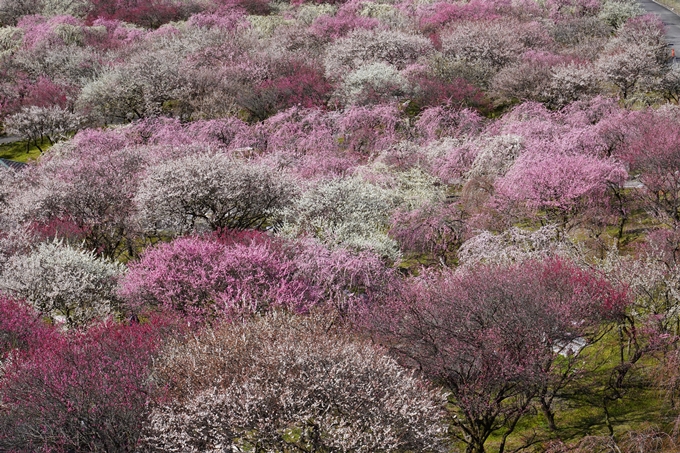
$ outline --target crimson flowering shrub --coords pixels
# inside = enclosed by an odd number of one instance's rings
[[[151,322],[127,325],[111,323],[102,323],[83,332],[75,331],[51,336],[5,364],[0,385],[0,446],[4,451],[37,452],[135,451],[142,424],[146,417],[149,400],[158,391],[154,381],[149,378],[152,361],[165,335],[177,327],[169,328],[168,322]]]
[[[73,102],[74,88],[54,81],[44,76],[40,76],[35,80],[28,80],[17,84],[25,86],[25,90],[22,96],[22,105],[27,106],[34,105],[40,107],[44,107],[57,106],[64,109],[70,106]]]
[[[292,107],[271,117],[256,127],[257,131],[266,138],[266,150],[272,152],[283,151],[297,155],[309,155],[337,149],[338,145],[336,138],[337,132],[337,115],[318,109],[305,109],[297,107]]]
[[[42,316],[27,305],[3,295],[0,298],[0,364],[17,351],[31,350],[40,346],[49,341],[55,333],[53,328],[43,322]]]
[[[91,0],[91,8],[87,16],[87,21],[91,23],[98,19],[111,20],[117,20],[125,22],[132,23],[145,27],[156,28],[168,22],[181,19],[184,15],[180,3],[169,0],[142,1],[138,0]]]
[[[338,125],[339,113],[313,109],[300,109],[293,107],[269,118],[255,127],[254,131],[258,136],[258,145],[266,149],[269,154],[262,159],[271,165],[283,167],[291,170],[305,180],[345,174],[365,160],[365,156],[340,149],[342,140],[338,136]]]
[[[193,27],[208,28],[206,29],[215,28],[223,30],[232,31],[238,27],[246,25],[244,11],[237,9],[220,9],[214,12],[210,12],[206,11],[194,14],[187,20],[187,25]]]
[[[147,32],[142,28],[131,26],[122,21],[113,19],[98,18],[91,23],[90,33],[86,33],[86,41],[88,44],[103,50],[119,50],[124,52],[130,47],[137,43],[141,42]],[[96,29],[99,33],[95,32]]]
[[[241,104],[246,108],[258,119],[263,120],[279,111],[296,106],[305,108],[324,107],[330,96],[331,86],[325,79],[321,69],[299,61],[285,61],[280,63],[281,69],[273,77],[255,85],[253,91],[249,97],[240,99]]]
[[[366,163],[380,152],[388,149],[411,134],[411,130],[404,115],[394,105],[351,106],[343,111],[330,111],[294,108],[281,112],[255,127],[255,131],[260,137],[260,146],[270,152],[264,159],[278,166],[289,167],[305,178],[346,175],[359,165]]]
[[[236,118],[230,117],[229,118],[206,121],[196,121],[189,124],[185,133],[191,138],[212,143],[230,149],[234,149],[252,147],[256,139],[252,130],[248,127],[246,123]],[[172,136],[165,140],[159,139],[159,144],[163,144],[172,143],[175,137],[174,131]]]
[[[25,17],[18,22],[17,27],[24,30],[23,45],[24,48],[33,49],[40,47],[44,47],[68,44],[71,40],[78,39],[84,23],[80,20],[70,16],[64,15],[48,18],[38,15]]]
[[[528,103],[518,106],[498,121],[490,122],[480,135],[455,143],[433,159],[436,167],[432,170],[446,181],[460,181],[465,185],[464,198],[479,208],[481,204],[494,209],[510,222],[519,218],[541,219],[545,222],[556,223],[568,229],[583,221],[586,215],[598,222],[609,222],[616,217],[621,227],[629,219],[631,194],[622,189],[628,177],[623,153],[639,134],[639,113],[628,113],[602,98],[593,98],[554,112],[537,103]],[[434,142],[429,148],[436,150]]]
[[[596,97],[592,99],[572,103],[559,111],[551,111],[541,104],[530,102],[518,106],[498,121],[490,124],[486,132],[493,134],[509,134],[521,136],[526,148],[549,152],[556,151],[562,154],[581,154],[605,158],[614,157],[622,159],[623,144],[635,138],[640,125],[645,122],[637,118],[640,114],[623,110],[610,98]]]
[[[198,148],[218,149],[231,150],[252,147],[256,145],[258,139],[254,130],[243,121],[233,117],[228,118],[209,120],[199,120],[188,123],[183,123],[175,118],[151,118],[138,121],[118,130],[105,132],[102,136],[111,137],[119,137],[124,141],[120,143],[121,148],[131,145],[142,145],[145,149],[140,148],[139,152],[148,156],[155,163],[171,157],[177,157],[193,152]],[[88,134],[95,133],[93,129]]]
[[[465,107],[474,108],[484,111],[487,106],[487,102],[482,91],[462,78],[451,80],[446,80],[435,76],[425,71],[415,71],[406,75],[412,87],[413,93],[410,100],[418,110],[426,108],[444,105],[448,105],[454,107]]]

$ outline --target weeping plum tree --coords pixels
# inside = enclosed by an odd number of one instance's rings
[[[623,294],[602,278],[559,259],[550,259],[542,262],[529,261],[509,266],[477,266],[457,273],[447,270],[439,272],[425,271],[419,277],[408,280],[401,291],[385,306],[367,313],[370,328],[376,336],[386,343],[403,364],[422,370],[426,375],[447,387],[458,410],[454,419],[459,439],[466,443],[468,453],[484,453],[487,440],[492,433],[503,429],[499,451],[504,451],[507,438],[536,398],[553,425],[552,400],[565,381],[563,376],[556,374],[555,358],[576,338],[594,341],[602,321],[620,316],[626,300]]]

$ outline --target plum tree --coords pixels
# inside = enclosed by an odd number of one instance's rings
[[[57,106],[47,108],[43,107],[32,106],[27,108],[23,108],[20,112],[14,114],[5,119],[4,124],[7,132],[27,140],[27,144],[32,143],[43,153],[41,146],[46,138],[51,145],[68,137],[69,134],[74,133],[79,129],[83,121],[81,117]]]
[[[165,230],[178,235],[188,232],[204,229],[216,230],[222,228],[245,229],[275,226],[280,219],[281,210],[291,204],[295,191],[293,185],[286,175],[264,165],[228,157],[227,155],[215,153],[189,156],[161,163],[151,168],[143,181],[134,201],[139,207],[141,221],[149,231]]]
[[[9,259],[0,275],[0,287],[5,293],[24,300],[37,311],[55,321],[60,318],[64,319],[68,327],[83,326],[95,320],[100,320],[112,315],[120,308],[115,292],[118,278],[123,274],[124,269],[122,265],[98,257],[93,253],[75,249],[57,242],[41,244],[29,255],[15,255]]]
[[[284,309],[297,313],[304,313],[314,308],[324,308],[345,315],[362,306],[373,304],[394,281],[395,276],[376,255],[369,252],[355,252],[342,248],[331,250],[314,241],[283,241],[258,232],[221,231],[217,237],[200,238],[186,237],[146,250],[139,261],[130,263],[128,271],[120,284],[120,294],[134,311],[138,311],[145,306],[168,308],[198,322],[226,319],[238,319],[275,309]]]
[[[606,205],[606,190],[611,186],[620,187],[627,178],[627,173],[621,163],[582,155],[571,156],[552,153],[533,153],[527,152],[520,156],[517,161],[505,176],[496,182],[496,200],[501,203],[505,200],[513,205],[522,204],[533,213],[540,211],[549,221],[559,223],[564,230],[572,227],[574,221],[578,219],[577,215],[595,205]]]
[[[113,451],[132,452],[136,450],[143,422],[147,415],[149,401],[158,388],[150,376],[152,360],[168,330],[162,328],[162,323],[151,322],[144,324],[127,325],[106,323],[95,326],[85,332],[52,335],[30,350],[18,355],[15,360],[5,364],[0,382],[0,448],[7,451],[62,452]]]
[[[329,331],[329,320],[319,317],[295,318],[279,315],[266,317],[244,324],[228,325],[206,333],[187,343],[174,345],[166,351],[156,367],[159,385],[168,385],[172,399],[154,407],[144,438],[144,452],[174,451],[199,452],[216,445],[226,448],[239,448],[250,444],[268,450],[354,451],[421,452],[447,451],[442,436],[447,429],[442,421],[442,392],[428,388],[426,383],[399,367],[397,363],[369,344],[357,341],[342,332]]]
[[[484,453],[487,439],[495,431],[503,429],[499,451],[504,451],[505,442],[521,417],[526,414],[533,398],[539,398],[550,420],[550,398],[553,394],[552,365],[558,353],[577,337],[595,338],[590,336],[604,319],[615,319],[621,316],[626,303],[625,296],[602,278],[558,258],[506,266],[478,266],[458,273],[448,270],[423,272],[420,276],[407,281],[403,289],[381,308],[367,313],[369,327],[380,340],[385,342],[402,363],[421,370],[428,376],[441,382],[452,392],[452,397],[459,410],[455,421],[460,439],[467,443],[469,452]]]
[[[136,311],[145,306],[162,307],[176,311],[196,321],[203,322],[224,318],[236,319],[277,307],[289,308],[293,311],[304,311],[317,302],[314,288],[310,288],[306,281],[297,275],[294,263],[287,257],[276,243],[264,238],[258,242],[227,245],[215,240],[186,237],[178,239],[169,244],[163,244],[145,252],[140,261],[133,263],[121,286],[122,294]]]

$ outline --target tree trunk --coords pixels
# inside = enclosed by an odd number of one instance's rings
[[[541,398],[540,402],[542,411],[546,419],[548,426],[551,431],[556,431],[557,429],[554,412],[550,406],[550,405],[545,399]]]

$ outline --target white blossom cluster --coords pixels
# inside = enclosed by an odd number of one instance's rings
[[[478,177],[489,177],[493,178],[504,175],[512,166],[522,150],[522,137],[514,135],[502,135],[494,137],[484,137],[477,140],[478,145],[480,149],[475,158],[470,169],[465,176],[468,179]]]
[[[626,286],[633,297],[634,303],[631,307],[630,312],[633,317],[643,319],[648,317],[656,320],[662,331],[670,331],[676,334],[680,333],[680,265],[673,260],[667,259],[658,247],[652,246],[638,257],[622,256],[616,248],[610,249],[605,258],[598,263],[598,267],[613,281]]]
[[[265,166],[235,159],[222,154],[211,154],[200,156],[190,156],[161,163],[150,169],[135,198],[142,224],[148,229],[164,229],[179,234],[207,227],[211,229],[228,228],[246,229],[269,226],[285,206],[289,204],[294,192],[293,187],[283,174]]]
[[[419,379],[370,345],[357,342],[345,336],[325,333],[323,325],[309,318],[298,319],[275,315],[241,326],[230,326],[169,351],[159,366],[159,376],[174,376],[175,390],[184,395],[170,404],[159,406],[153,412],[144,442],[146,451],[187,453],[244,451],[257,445],[258,451],[320,451],[385,452],[408,451],[429,452],[448,451],[442,438],[447,429],[440,417],[445,398],[439,391],[431,390]],[[175,373],[180,366],[179,379]]]
[[[328,46],[324,62],[326,73],[329,77],[334,79],[348,71],[370,63],[382,62],[390,65],[400,70],[426,56],[433,53],[434,49],[430,41],[424,37],[397,31],[375,31],[359,29]]]
[[[123,274],[125,267],[121,264],[97,257],[94,252],[88,252],[63,244],[58,241],[39,244],[32,252],[24,255],[15,255],[8,259],[0,276],[0,291],[26,301],[38,311],[54,320],[63,318],[69,327],[80,326],[96,319],[101,319],[114,313],[118,306],[118,301],[115,293],[118,278]]]
[[[67,138],[69,133],[77,131],[84,120],[78,115],[56,106],[48,107],[29,106],[31,107],[24,107],[21,111],[10,116],[4,122],[6,132],[11,135],[16,135],[28,140],[41,140],[46,137],[50,142],[55,142]]]
[[[358,177],[327,180],[306,191],[287,212],[283,231],[289,235],[310,234],[329,245],[341,245],[359,249],[370,249],[381,255],[396,259],[398,255],[398,248],[395,242],[387,236],[386,231],[390,213],[398,201],[393,192],[365,181]]]
[[[534,259],[540,260],[550,256],[579,257],[581,253],[577,245],[572,243],[569,239],[561,235],[557,225],[547,225],[535,231],[530,231],[515,227],[509,229],[499,234],[494,234],[488,231],[483,231],[462,244],[458,252],[459,263],[463,267],[473,266],[480,263],[493,264],[507,264]]]

